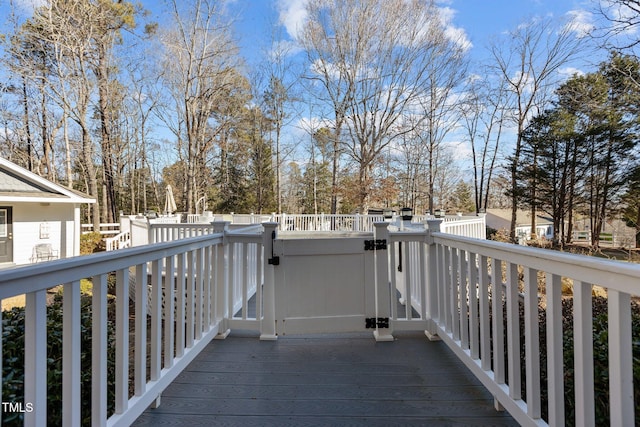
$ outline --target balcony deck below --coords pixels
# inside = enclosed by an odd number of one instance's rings
[[[395,333],[396,342],[376,342],[370,333],[327,335],[283,336],[276,341],[259,341],[256,335],[234,331],[226,340],[214,340],[165,391],[159,408],[146,410],[133,426],[185,426],[208,425],[241,426],[335,426],[339,425],[386,426],[394,425],[437,426],[451,425],[478,426],[518,426],[517,422],[506,412],[497,412],[493,405],[493,397],[443,342],[430,342],[422,333],[412,332]]]

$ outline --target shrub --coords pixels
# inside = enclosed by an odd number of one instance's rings
[[[608,310],[607,299],[602,297],[593,297],[593,344],[594,366],[595,425],[610,425],[609,398],[608,335]],[[573,425],[575,413],[574,358],[573,337],[573,299],[564,299],[563,304],[564,355],[565,379],[568,375],[571,380],[565,382],[565,406],[568,417],[567,425]],[[638,362],[640,358],[640,348],[637,341],[640,336],[640,311],[637,303],[632,303],[632,318],[633,364],[633,375],[636,424],[640,423],[640,366]]]
[[[594,378],[595,414],[595,425],[610,425],[609,400],[608,346],[608,326],[607,299],[595,295],[592,307],[593,329]],[[563,345],[565,422],[567,426],[575,426],[575,385],[574,362],[573,317],[573,298],[564,298],[562,302],[563,328]],[[634,302],[632,308],[633,369],[634,397],[635,403],[636,425],[640,425],[640,346],[637,341],[640,336],[640,306]],[[547,421],[548,404],[547,381],[546,315],[543,307],[539,307],[540,365],[543,418]],[[522,392],[526,401],[525,366],[524,361],[521,366]],[[524,309],[520,305],[521,334],[524,338]],[[525,360],[525,351],[524,340],[521,340],[521,361]]]
[[[509,230],[504,229],[500,229],[498,230],[488,227],[487,228],[487,238],[488,240],[492,240],[500,242],[510,243],[511,241],[510,237],[509,236]]]
[[[85,255],[97,252],[104,251],[104,243],[102,239],[102,235],[98,232],[89,232],[81,235],[80,240],[80,254]]]
[[[24,326],[25,314],[24,307],[16,307],[2,313],[3,363],[2,402],[24,402]],[[62,326],[63,322],[62,295],[58,293],[47,309],[47,376],[48,390],[47,413],[49,425],[62,425]],[[91,417],[91,296],[82,295],[81,300],[81,411],[82,425],[91,425]],[[114,413],[115,351],[115,325],[109,319],[107,323],[108,339],[108,360],[107,365],[108,397],[108,414]],[[23,413],[3,413],[3,425],[23,425]],[[109,304],[109,310],[113,310],[113,298]]]

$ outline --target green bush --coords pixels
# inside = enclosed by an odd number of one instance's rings
[[[3,363],[2,402],[24,402],[24,328],[25,312],[23,306],[2,312]],[[48,396],[47,407],[48,425],[62,425],[62,327],[63,323],[62,296],[56,295],[53,301],[47,308],[47,370]],[[91,417],[91,296],[82,295],[81,300],[81,411],[82,425],[90,425]],[[108,357],[107,370],[108,392],[108,414],[113,413],[114,407],[115,357],[115,325],[109,319],[107,323],[108,339]],[[3,413],[3,426],[23,426],[23,413]],[[113,300],[111,300],[109,309],[113,309]]]

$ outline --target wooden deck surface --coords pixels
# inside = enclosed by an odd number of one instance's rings
[[[214,340],[163,393],[160,407],[147,410],[133,426],[451,426],[514,426],[518,425],[507,413],[494,410],[492,396],[442,342],[429,342],[422,333],[397,333],[395,342],[375,342],[371,333],[331,335],[293,336],[280,337],[277,341],[259,341],[256,335],[233,332],[226,340]]]

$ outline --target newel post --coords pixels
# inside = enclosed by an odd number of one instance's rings
[[[389,253],[386,246],[390,244],[388,227],[389,223],[384,222],[382,223],[374,223],[374,236],[376,249],[374,253],[375,279],[375,290],[376,322],[374,336],[376,341],[394,341],[392,324],[390,319],[391,315],[391,285],[389,271]],[[387,327],[381,326],[380,319],[386,319]]]
[[[427,234],[427,259],[426,290],[427,312],[428,328],[425,332],[428,338],[433,341],[440,339],[437,334],[437,323],[439,319],[438,304],[438,276],[437,247],[433,238],[432,233],[439,232],[442,221],[442,219],[430,219],[426,221],[428,225]]]
[[[232,308],[228,307],[229,277],[229,264],[231,257],[228,249],[229,247],[226,234],[229,228],[230,221],[212,221],[213,234],[222,234],[223,238],[223,245],[217,245],[214,249],[215,253],[214,258],[215,267],[214,274],[214,305],[213,309],[214,313],[215,323],[219,323],[219,330],[216,339],[224,339],[229,335],[230,331],[227,320],[231,315]]]
[[[275,316],[275,290],[274,267],[279,264],[279,259],[273,253],[273,243],[277,236],[278,223],[263,223],[263,249],[264,253],[263,260],[264,281],[263,288],[263,318],[261,322],[261,331],[260,340],[277,340]]]

